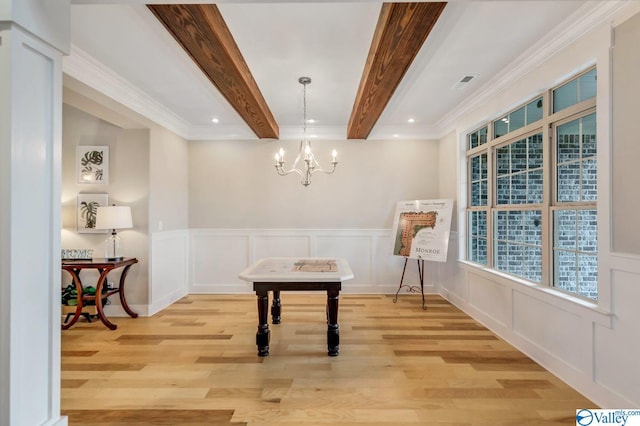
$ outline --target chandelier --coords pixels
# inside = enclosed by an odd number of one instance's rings
[[[336,160],[337,152],[334,148],[332,152],[331,170],[324,170],[319,164],[311,150],[311,142],[307,139],[306,134],[307,117],[306,110],[306,85],[312,82],[309,77],[299,77],[298,82],[303,85],[303,137],[300,142],[298,154],[293,163],[292,167],[288,170],[285,169],[284,151],[281,147],[279,152],[275,154],[275,167],[279,175],[284,176],[288,175],[292,173],[297,173],[302,179],[300,183],[306,187],[310,185],[311,175],[318,172],[329,174],[333,174],[338,163]]]

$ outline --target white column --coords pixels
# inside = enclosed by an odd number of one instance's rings
[[[33,425],[67,425],[67,420],[60,416],[60,208],[62,94],[62,50],[68,50],[69,18],[69,1],[17,0],[0,0],[0,424],[4,426]]]

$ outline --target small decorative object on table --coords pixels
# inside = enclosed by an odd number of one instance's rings
[[[98,208],[97,213],[96,229],[112,229],[111,236],[106,239],[105,244],[105,258],[108,260],[122,260],[123,256],[120,243],[120,239],[115,229],[125,229],[133,227],[132,220],[131,210],[129,206],[119,206],[114,205],[110,206],[102,206]]]
[[[93,257],[93,249],[61,249],[61,260],[91,260]]]

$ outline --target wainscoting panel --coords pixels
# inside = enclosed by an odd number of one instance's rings
[[[615,314],[612,329],[596,325],[594,332],[595,382],[609,389],[615,389],[619,394],[627,396],[627,400],[618,399],[612,402],[611,406],[640,406],[640,371],[637,367],[638,358],[640,354],[640,338],[638,338],[638,324],[640,324],[640,314],[637,303],[640,299],[640,257],[631,258],[613,255],[611,260],[615,268],[611,272],[613,303]]]
[[[275,235],[271,236],[263,235],[259,235],[254,238],[254,258],[257,259],[268,257],[310,257],[310,237],[306,235],[301,236],[289,235]]]
[[[608,312],[585,301],[576,300],[552,289],[519,282],[502,274],[493,273],[466,262],[458,262],[458,272],[442,275],[440,291],[442,295],[550,371],[575,388],[601,407],[636,406],[640,401],[640,388],[636,385],[640,380],[640,373],[635,366],[640,349],[640,342],[637,338],[638,311],[637,302],[640,298],[640,288],[637,284],[640,278],[640,260],[611,256],[604,256],[601,274],[611,274],[613,312]]]
[[[533,298],[514,290],[513,299],[513,331],[521,337],[547,353],[553,352],[555,357],[565,363],[564,367],[570,366],[584,372],[588,372],[591,367],[589,363],[592,358],[589,352],[582,349],[590,346],[592,341],[591,330],[591,324],[582,322],[580,317],[574,313],[568,312],[543,301]]]
[[[318,257],[334,257],[346,259],[350,267],[354,274],[354,279],[347,282],[344,286],[344,290],[352,289],[358,286],[375,282],[372,259],[372,236],[344,236],[328,235],[315,237],[316,245],[316,253]]]
[[[391,255],[391,231],[382,229],[344,230],[270,229],[190,229],[189,234],[190,243],[189,293],[252,293],[251,284],[238,279],[238,274],[256,260],[266,257],[334,257],[346,259],[354,273],[354,279],[347,282],[344,287],[344,292],[355,293],[392,293],[396,291],[401,276],[405,258]],[[410,260],[405,279],[407,284],[418,285],[416,260]],[[434,289],[431,268],[426,261],[425,289],[427,293]]]
[[[496,282],[488,280],[479,275],[469,274],[469,302],[471,306],[488,316],[501,327],[508,327],[510,323],[510,319],[511,291],[508,287]]]
[[[152,315],[170,305],[177,300],[188,294],[188,265],[189,245],[188,230],[177,230],[179,231],[156,232],[151,235],[151,264],[148,315]]]
[[[374,261],[376,269],[377,278],[377,282],[384,283],[384,288],[381,288],[380,293],[396,293],[402,276],[402,271],[405,259],[404,257],[392,255],[392,239],[390,234],[377,237],[377,241]],[[403,283],[411,286],[415,286],[419,285],[419,277],[417,267],[417,260],[409,259],[407,263],[407,271],[405,275]],[[430,293],[434,293],[430,272],[433,267],[433,263],[426,262],[425,285],[425,292]]]
[[[253,251],[253,237],[246,233],[220,232],[208,230],[190,230],[190,259],[191,265],[190,269],[189,288],[190,293],[243,293],[251,291],[247,283],[238,278],[238,274],[250,264]]]

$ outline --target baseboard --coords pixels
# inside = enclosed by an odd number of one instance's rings
[[[120,304],[111,304],[103,307],[104,312],[107,317],[129,317],[129,316]],[[149,316],[149,305],[129,305],[129,308],[140,316],[143,317]]]
[[[182,288],[179,288],[173,291],[172,293],[165,296],[164,297],[148,306],[148,316],[151,316],[160,311],[171,305],[175,302],[183,297],[187,296],[189,293],[186,287]]]
[[[190,287],[188,294],[253,294],[253,288],[250,282],[245,284],[195,284]],[[378,284],[374,285],[368,284],[350,284],[348,281],[343,283],[341,293],[344,294],[395,294],[398,290],[398,284]],[[435,285],[424,285],[424,294],[437,294],[438,290]],[[415,293],[408,293],[406,289],[402,289],[399,294],[417,294]]]
[[[59,418],[47,421],[47,422],[40,424],[43,426],[68,426],[68,417],[66,416],[60,416]]]

